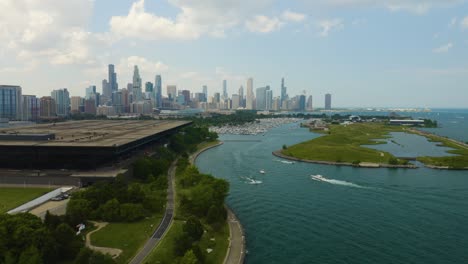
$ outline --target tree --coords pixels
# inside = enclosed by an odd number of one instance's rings
[[[116,221],[120,220],[120,204],[118,200],[114,198],[106,202],[104,205],[100,206],[98,210],[100,218],[101,218],[106,221]]]
[[[125,203],[120,206],[120,220],[128,222],[131,222],[139,220],[143,218],[146,214],[145,210],[141,204],[139,204]]]
[[[391,165],[398,165],[398,159],[394,157],[390,157],[388,163]]]
[[[186,252],[182,258],[179,263],[182,264],[198,264],[199,262],[197,258],[193,252],[194,251],[190,250]]]
[[[88,219],[89,216],[92,209],[91,208],[90,203],[88,200],[84,199],[71,199],[68,204],[66,210],[66,215],[69,219],[71,224],[75,225],[83,222]]]
[[[190,216],[187,220],[183,227],[183,232],[187,233],[189,237],[191,237],[193,241],[199,241],[201,238],[204,232],[203,226],[202,225],[200,221],[196,217],[192,216]]]
[[[183,232],[182,232],[175,237],[175,241],[177,241],[174,246],[174,251],[175,255],[180,256],[184,256],[185,252],[190,248],[191,248],[193,242],[191,238],[187,233]]]
[[[37,248],[33,246],[29,246],[26,250],[22,252],[19,258],[18,263],[19,264],[41,264],[43,263],[41,254]]]

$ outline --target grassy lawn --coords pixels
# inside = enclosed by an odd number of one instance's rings
[[[431,141],[436,142],[440,142],[444,146],[449,147],[454,149],[447,152],[454,154],[458,154],[458,156],[436,157],[418,157],[418,161],[420,161],[428,165],[439,166],[444,166],[448,167],[452,169],[459,169],[468,168],[468,149],[464,147],[460,146],[449,140],[442,137],[438,137],[430,135],[424,135]]]
[[[202,237],[200,244],[200,249],[207,254],[204,263],[209,264],[219,264],[223,262],[228,245],[229,229],[227,223],[218,231],[211,230],[207,224],[204,228],[208,228]],[[167,264],[174,263],[174,259],[178,257],[174,253],[174,244],[177,243],[176,238],[182,231],[183,221],[178,220],[173,222],[172,226],[161,242],[153,252],[147,257],[143,263],[150,263]],[[206,249],[212,249],[213,251],[208,254]]]
[[[389,132],[393,132],[402,131],[402,128],[393,126],[386,126],[382,124],[359,123],[346,126],[338,125],[331,126],[329,133],[321,137],[289,147],[282,151],[283,154],[298,158],[310,160],[337,162],[346,162],[350,163],[359,161],[362,162],[367,162],[387,164],[390,158],[395,158],[389,153],[364,147],[362,145],[382,144],[386,142],[379,142],[378,139],[387,138]]]
[[[128,263],[131,259],[144,244],[153,233],[162,219],[163,214],[155,214],[155,215],[140,221],[132,223],[110,223],[102,229],[91,235],[91,243],[96,246],[116,248],[123,250],[122,254],[117,259],[117,263]]]
[[[174,221],[171,226],[171,227],[155,249],[151,253],[142,263],[162,263],[160,264],[167,263],[173,263],[174,259],[174,244],[177,243],[176,238],[182,231],[183,221]]]
[[[4,213],[21,205],[40,196],[53,190],[54,189],[48,188],[32,188],[10,187],[0,187],[0,213]]]

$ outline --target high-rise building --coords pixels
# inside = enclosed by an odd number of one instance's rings
[[[113,64],[109,64],[108,67],[108,81],[110,90],[110,94],[111,93],[118,90],[117,75],[115,71],[114,65]]]
[[[242,85],[241,85],[238,91],[239,99],[239,107],[244,107],[244,89]]]
[[[22,108],[22,120],[25,121],[35,121],[38,119],[40,106],[40,102],[36,96],[34,95],[22,95],[22,104],[21,102]]]
[[[184,105],[188,105],[188,104],[191,100],[190,95],[190,91],[188,90],[182,90],[181,93],[184,97]]]
[[[130,111],[130,93],[128,89],[122,88],[124,89],[120,89],[121,95],[121,104],[123,108],[123,110],[121,110],[125,113],[129,113]]]
[[[332,106],[332,95],[328,93],[325,96],[325,110],[331,110]]]
[[[133,101],[136,102],[140,101],[143,99],[142,96],[142,81],[139,72],[138,66],[136,64],[134,67],[133,80],[133,84],[132,82],[133,87],[132,91],[133,95]]]
[[[96,86],[92,85],[90,86],[87,88],[86,87],[85,98],[88,99],[90,98],[95,95],[93,94],[96,94]]]
[[[267,90],[265,96],[266,94],[265,103],[265,110],[272,110],[273,97],[273,93],[272,90]]]
[[[147,92],[152,93],[154,89],[152,88],[154,88],[153,83],[149,82],[146,82],[145,85],[145,92]]]
[[[56,114],[59,116],[67,116],[69,113],[70,102],[70,98],[68,90],[65,88],[63,89],[54,90],[51,92],[51,96],[54,100],[56,104]]]
[[[72,96],[71,99],[71,104],[70,111],[72,114],[81,113],[80,108],[82,105],[83,100],[82,99],[80,96]]]
[[[88,99],[86,99],[84,103],[84,111],[85,113],[95,115],[96,113],[96,109],[97,109],[95,100],[92,98]]]
[[[283,102],[283,101],[288,99],[287,90],[287,88],[284,83],[284,78],[282,78],[281,83],[281,102]]]
[[[313,98],[311,94],[308,98],[307,103],[307,110],[309,111],[313,111]]]
[[[233,94],[232,97],[232,109],[238,109],[240,106],[240,96],[237,94]]]
[[[219,104],[221,100],[220,95],[220,93],[214,93],[214,95],[213,99],[214,103],[218,103]]]
[[[222,99],[224,100],[228,98],[227,87],[227,80],[223,80],[223,88]]]
[[[306,96],[304,95],[300,95],[299,98],[298,106],[298,110],[303,112],[304,110],[305,112],[306,106]]]
[[[40,99],[40,112],[39,117],[42,119],[46,119],[57,118],[56,107],[56,103],[54,99],[52,97],[48,96],[45,96]]]
[[[206,102],[208,97],[208,94],[207,85],[203,85],[202,89],[203,87],[203,94],[205,94],[205,101],[203,102]]]
[[[276,97],[273,99],[272,108],[271,110],[277,111],[281,110],[280,109],[281,100],[280,97]]]
[[[0,85],[0,118],[5,118],[11,120],[21,120],[22,116],[22,109],[21,105],[22,97],[22,88],[19,86],[4,85]]]
[[[264,87],[258,88],[256,90],[256,109],[259,110],[268,110],[267,105],[267,91],[270,90],[270,87],[268,86]],[[270,101],[271,103],[271,100]]]
[[[174,101],[177,95],[177,89],[176,85],[167,85],[167,94],[170,100],[173,101]]]
[[[105,78],[102,82],[102,94],[106,97],[110,99],[112,94],[112,90],[111,89],[110,84]]]
[[[155,80],[155,100],[156,105],[154,105],[158,108],[161,108],[162,106],[162,82],[161,75],[156,75]]]
[[[253,105],[254,103],[253,83],[253,78],[249,78],[247,81],[247,86],[246,103],[246,109],[254,109]]]

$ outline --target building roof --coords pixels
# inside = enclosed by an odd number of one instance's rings
[[[55,139],[46,141],[42,140],[32,141],[12,141],[14,140],[4,141],[0,140],[0,146],[33,146],[56,147],[114,147],[124,145],[131,142],[151,136],[162,133],[175,128],[189,124],[189,121],[146,120],[87,120],[83,121],[74,121],[58,123],[51,123],[21,127],[7,128],[0,128],[0,133],[7,134],[55,134]]]

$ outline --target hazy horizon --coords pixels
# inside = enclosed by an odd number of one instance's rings
[[[280,96],[280,83],[283,76],[290,96],[305,94],[314,96],[314,107],[323,107],[325,93],[333,94],[332,107],[346,107],[435,108],[468,108],[468,5],[466,1],[451,0],[447,1],[428,0],[418,1],[387,0],[383,1],[353,0],[345,1],[337,0],[308,2],[301,0],[282,2],[271,0],[254,1],[210,0],[107,1],[101,0],[90,1],[72,0],[66,2],[51,0],[15,1],[7,0],[0,3],[4,15],[0,18],[0,35],[4,41],[0,45],[0,84],[21,85],[24,94],[49,95],[53,89],[68,88],[72,96],[84,96],[86,86],[95,85],[101,91],[101,81],[107,78],[107,64],[115,64],[120,89],[132,80],[133,66],[138,64],[143,82],[153,82],[156,74],[162,75],[164,95],[167,85],[200,93],[203,85],[207,85],[209,94],[222,91],[222,80],[227,79],[229,95],[236,93],[240,85],[246,86],[247,77],[254,77],[254,88],[270,85],[274,96]]]

